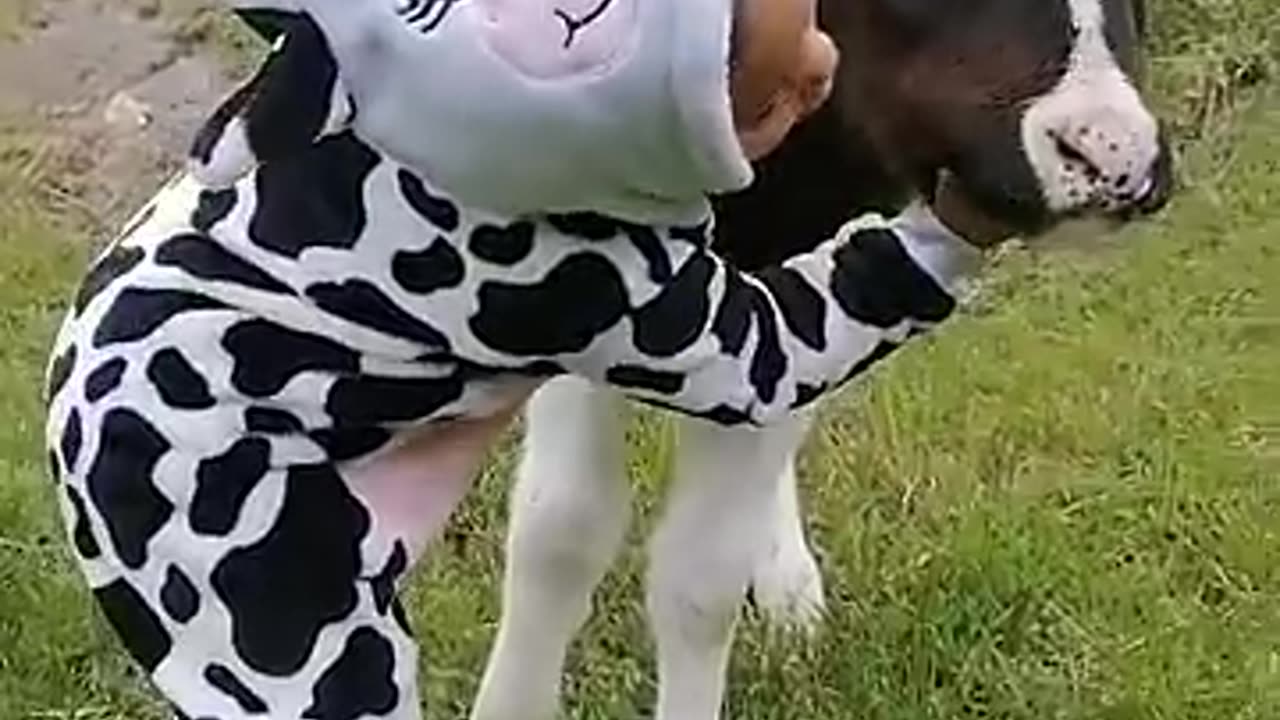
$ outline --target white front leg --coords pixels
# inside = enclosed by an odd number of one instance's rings
[[[758,563],[773,543],[779,508],[779,481],[807,427],[806,418],[799,417],[765,429],[719,427],[703,421],[681,420],[673,490],[652,542],[647,592],[648,608],[658,648],[659,691],[656,720],[715,720],[720,717],[727,663],[739,609]]]
[[[790,450],[778,479],[777,498],[772,528],[772,541],[757,560],[751,585],[755,603],[770,623],[785,630],[795,630],[812,635],[825,613],[824,587],[820,570],[807,541],[799,502],[796,469],[797,456],[805,435],[813,420],[812,412],[798,414],[796,422],[800,429],[795,433],[796,443]]]
[[[630,492],[625,475],[621,397],[613,391],[568,376],[548,382],[529,402],[523,453],[512,498],[501,619],[497,636],[471,717],[475,720],[550,720],[556,716],[566,647],[589,614],[592,592],[611,564],[625,536],[629,520]]]

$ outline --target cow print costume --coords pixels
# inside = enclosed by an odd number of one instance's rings
[[[55,343],[48,379],[48,445],[71,543],[104,616],[167,699],[189,718],[418,718],[417,651],[395,588],[415,555],[349,481],[348,471],[413,427],[491,414],[539,379],[568,372],[613,385],[640,399],[725,424],[768,423],[832,390],[953,310],[955,283],[972,265],[975,253],[918,206],[890,220],[868,215],[813,251],[752,275],[736,271],[707,249],[714,225],[708,210],[692,224],[643,225],[587,211],[505,216],[464,205],[421,173],[386,156],[340,119],[349,115],[323,35],[307,18],[288,17],[291,34],[255,79],[216,113],[195,144],[198,157],[224,157],[220,145],[273,151],[246,176],[224,186],[186,173],[168,184],[103,252],[84,278]]]

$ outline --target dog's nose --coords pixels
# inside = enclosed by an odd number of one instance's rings
[[[1049,130],[1062,171],[1079,185],[1087,187],[1091,195],[1099,196],[1117,204],[1134,204],[1150,194],[1158,182],[1157,169],[1164,154],[1158,131],[1146,122],[1135,122],[1134,114],[1119,111],[1109,105],[1101,105],[1089,111],[1073,113],[1065,123]]]
[[[1144,184],[1135,195],[1132,200],[1131,208],[1144,215],[1151,215],[1163,209],[1172,198],[1175,187],[1175,169],[1173,153],[1167,142],[1166,137],[1162,131],[1159,139],[1157,156],[1146,176]]]

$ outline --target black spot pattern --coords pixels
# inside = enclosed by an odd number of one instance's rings
[[[145,253],[141,248],[116,245],[93,266],[82,281],[73,303],[77,314],[83,312],[92,299],[115,280],[125,275],[140,263],[145,258]]]
[[[672,227],[668,232],[671,239],[688,243],[700,248],[704,248],[709,246],[711,238],[711,231],[709,222],[694,226]]]
[[[622,278],[612,263],[596,254],[583,253],[570,256],[549,272],[541,282],[531,285],[485,282],[479,288],[479,310],[470,320],[470,326],[477,339],[496,350],[515,355],[549,355],[578,352],[586,348],[596,337],[619,321],[627,310],[628,297]],[[585,304],[582,298],[591,298],[591,302]]]
[[[552,214],[547,216],[547,221],[557,232],[578,238],[591,241],[602,241],[611,239],[617,236],[621,231],[618,221],[596,213],[586,212],[578,213]]]
[[[275,408],[252,406],[245,410],[245,425],[248,432],[272,435],[286,435],[304,432],[305,428],[301,420],[291,413]]]
[[[187,623],[199,612],[200,599],[195,587],[187,575],[175,565],[171,565],[167,568],[165,579],[160,592],[161,603],[166,613],[178,623]]]
[[[93,593],[103,612],[130,654],[149,673],[153,671],[171,650],[172,640],[159,619],[139,593],[126,580],[118,579],[108,585],[94,589]]]
[[[152,536],[164,526],[172,514],[174,506],[154,485],[152,475],[156,465],[170,448],[169,442],[142,417],[129,409],[113,409],[103,417],[97,453],[87,477],[87,486],[90,498],[107,528],[114,548],[125,566],[136,570],[146,563],[146,547]]]
[[[841,383],[846,383],[865,372],[874,365],[894,352],[899,346],[896,344],[888,341],[882,340],[877,345],[869,354],[855,364],[842,380]]]
[[[146,337],[172,318],[180,314],[199,311],[226,309],[225,305],[207,297],[184,291],[129,288],[119,294],[106,314],[101,318],[93,337],[94,347],[101,348],[111,344],[136,341]]]
[[[385,615],[388,610],[395,595],[395,584],[399,577],[408,569],[408,559],[406,550],[402,541],[396,541],[386,564],[382,570],[370,580],[371,589],[373,594],[376,609],[379,614]]]
[[[371,426],[313,430],[309,434],[310,438],[323,448],[327,456],[334,462],[340,462],[365,456],[386,445],[392,438],[392,434],[384,429]]]
[[[759,295],[759,289],[744,282],[738,273],[727,273],[726,278],[726,285],[722,300],[712,324],[712,332],[720,342],[721,351],[732,356],[736,356],[741,353],[748,337],[754,295]]]
[[[313,693],[313,703],[302,715],[309,720],[355,720],[362,717],[386,715],[394,709],[399,699],[399,693],[393,681],[395,659],[392,644],[373,628],[360,627],[350,635],[340,656],[319,678]]]
[[[92,532],[85,503],[79,492],[70,485],[64,485],[65,491],[72,509],[72,537],[74,546],[78,554],[82,559],[89,560],[95,559],[101,556],[101,548]]]
[[[812,385],[801,383],[797,385],[797,396],[792,406],[793,409],[797,409],[807,406],[820,397],[827,388],[823,385]]]
[[[288,329],[263,320],[256,319],[239,323],[228,329],[222,340],[222,346],[233,356],[232,384],[238,391],[255,398],[268,397],[279,392],[298,374],[308,371],[320,371],[338,373],[355,373],[359,368],[359,357],[354,351],[325,337]]]
[[[703,412],[694,414],[695,417],[700,417],[716,424],[727,426],[738,426],[752,424],[751,418],[744,412],[726,405],[718,405],[710,410]]]
[[[391,610],[393,618],[399,628],[409,637],[413,637],[414,634],[403,604],[399,598],[393,598],[391,606]]]
[[[774,266],[761,271],[758,276],[770,290],[779,306],[784,321],[793,334],[813,350],[820,352],[827,347],[825,328],[826,318],[826,306],[820,293],[798,272],[792,269]]]
[[[230,612],[234,645],[242,659],[254,670],[281,678],[297,671],[304,665],[323,626],[347,617],[356,606],[355,584],[360,565],[360,544],[369,529],[369,517],[331,466],[300,466],[291,469],[286,482],[285,498],[271,529],[258,543],[232,551],[216,567],[212,576],[213,588]],[[316,558],[324,561],[300,562],[299,558]]]
[[[78,354],[78,350],[76,344],[71,344],[64,352],[56,357],[50,367],[46,391],[48,398],[52,398],[58,394],[66,384],[73,372]]]
[[[195,491],[190,510],[190,524],[195,532],[205,535],[226,535],[233,529],[246,499],[268,471],[270,463],[270,444],[266,439],[259,437],[240,438],[223,454],[202,460],[198,466]]]
[[[215,400],[211,394],[207,381],[176,348],[167,348],[156,353],[152,358],[147,369],[147,376],[156,388],[162,400],[171,407],[188,410],[208,409],[214,406]]]
[[[433,348],[447,349],[450,343],[444,334],[406,311],[370,282],[363,280],[350,280],[342,284],[328,283],[312,285],[305,292],[321,309],[362,326],[378,330],[394,336],[410,339]]]
[[[724,404],[718,405],[706,411],[693,411],[651,398],[636,398],[638,402],[678,413],[684,416],[704,419],[716,424],[724,426],[736,426],[754,424],[750,417],[747,413]]]
[[[458,229],[460,221],[459,211],[456,205],[446,198],[433,195],[429,192],[421,180],[408,171],[402,169],[396,174],[402,195],[414,210],[436,227],[445,232],[452,232]]]
[[[269,71],[277,60],[279,53],[272,53],[259,68],[255,75],[244,84],[237,87],[233,93],[215,108],[196,131],[192,142],[188,150],[188,158],[196,160],[202,165],[207,165],[218,147],[226,137],[226,131],[233,120],[244,117],[246,111],[254,105],[255,99],[259,98]]]
[[[353,248],[367,222],[363,193],[364,183],[379,161],[378,155],[348,132],[320,139],[304,151],[287,155],[259,167],[256,175],[258,204],[249,225],[250,238],[257,246],[295,259],[310,247]]]
[[[179,268],[191,276],[207,280],[227,282],[269,292],[287,294],[292,292],[291,288],[259,267],[234,254],[206,235],[187,233],[172,238],[159,247],[156,253],[156,264]]]
[[[675,278],[658,296],[634,312],[634,343],[640,351],[655,357],[670,357],[690,347],[700,336],[710,313],[708,286],[716,270],[715,263],[705,255],[698,255],[688,261]]]
[[[105,397],[119,386],[127,367],[127,362],[124,358],[116,357],[103,363],[93,370],[86,378],[84,385],[85,398],[92,403],[97,402]]]
[[[268,712],[268,707],[263,700],[238,679],[230,669],[220,664],[213,663],[207,666],[203,673],[204,679],[212,686],[235,700],[244,712],[251,714],[264,714]]]
[[[494,264],[504,266],[513,266],[527,258],[533,249],[535,234],[535,227],[531,222],[519,221],[505,227],[499,227],[492,225],[481,225],[474,230],[469,239],[469,249],[472,254],[481,259]]]
[[[240,102],[234,97],[227,102],[230,113],[237,113],[236,104],[243,105],[249,146],[256,157],[269,161],[305,152],[320,134],[330,113],[337,73],[336,62],[321,29],[306,14],[275,11],[242,9],[236,12],[247,23],[271,42],[282,34],[285,40],[277,52],[273,52],[248,87],[249,98]]]
[[[190,219],[192,227],[203,233],[207,233],[218,223],[225,219],[235,206],[238,198],[237,190],[233,187],[220,190],[203,190],[200,194],[197,202],[197,206]]]
[[[465,382],[476,380],[491,380],[498,375],[516,375],[524,377],[541,378],[545,379],[566,373],[565,369],[556,362],[542,360],[516,365],[506,365],[498,366],[482,364],[435,354],[428,354],[415,359],[425,364],[442,363],[452,363],[457,369],[455,375]]]
[[[835,269],[832,275],[832,292],[841,309],[851,318],[879,328],[889,329],[907,319],[939,323],[950,315],[956,303],[931,277],[915,264],[892,232],[881,229],[867,229],[854,234],[834,255]]]
[[[685,382],[685,376],[680,373],[659,371],[637,366],[616,366],[608,370],[606,374],[606,382],[619,387],[649,390],[665,394],[676,394],[683,389]]]
[[[772,305],[763,293],[756,292],[751,295],[752,305],[757,321],[758,335],[751,361],[749,377],[758,397],[765,403],[772,403],[776,396],[778,383],[785,374],[788,360],[780,345],[780,338]]]
[[[449,241],[441,237],[434,240],[429,247],[421,251],[399,251],[392,258],[392,275],[394,280],[407,291],[424,295],[443,289],[452,288],[461,284],[464,278],[464,263],[461,256]]]
[[[80,413],[77,408],[71,408],[63,427],[60,439],[60,448],[64,462],[69,473],[75,472],[81,450],[83,446],[83,425]]]
[[[425,418],[463,395],[463,382],[453,377],[433,379],[384,378],[365,376],[356,378],[341,378],[331,387],[325,408],[338,425],[363,427],[385,423],[413,421]]]
[[[670,281],[672,276],[672,268],[670,258],[659,235],[651,228],[647,226],[626,224],[623,228],[626,235],[644,258],[649,268],[649,277],[653,282],[661,284]]]

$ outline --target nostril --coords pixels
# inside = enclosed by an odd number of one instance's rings
[[[1077,148],[1066,141],[1061,135],[1051,134],[1055,143],[1055,148],[1060,156],[1069,161],[1087,164],[1088,160]]]
[[[1086,176],[1093,181],[1103,174],[1100,167],[1093,161],[1078,147],[1070,142],[1063,135],[1050,132],[1055,148],[1059,156],[1068,163],[1078,164],[1082,167]]]

